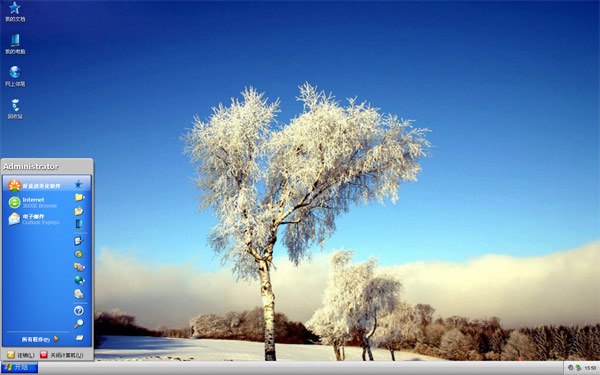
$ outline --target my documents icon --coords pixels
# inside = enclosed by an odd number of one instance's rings
[[[77,193],[75,195],[75,201],[80,201],[84,200],[85,196],[83,194]]]
[[[82,207],[81,206],[74,208],[74,212],[75,216],[77,216],[82,215],[84,211]]]

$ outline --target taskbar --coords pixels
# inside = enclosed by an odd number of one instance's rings
[[[235,362],[167,361],[96,361],[90,362],[46,362],[40,363],[2,362],[2,373],[30,373],[66,375],[73,374],[99,375],[164,374],[203,374],[234,375],[239,374],[250,375],[291,374],[329,375],[340,374],[348,375],[369,374],[405,374],[434,375],[441,374],[464,375],[476,374],[513,375],[575,375],[600,375],[600,361],[537,361],[515,362],[506,361],[496,362],[487,361],[473,362],[431,361],[367,362],[250,362],[237,361]]]

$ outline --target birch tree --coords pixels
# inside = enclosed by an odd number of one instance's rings
[[[380,319],[394,310],[399,300],[400,282],[390,277],[384,276],[377,276],[368,281],[364,289],[362,310],[357,329],[361,337],[363,350],[363,360],[366,360],[365,354],[367,354],[370,361],[374,360],[373,355],[371,350],[373,337],[380,325]]]
[[[415,308],[406,302],[400,302],[392,312],[382,317],[380,320],[378,329],[373,337],[373,342],[376,347],[383,347],[390,351],[392,361],[395,361],[395,352],[403,340],[412,339],[416,339],[419,330],[420,318]]]
[[[324,306],[316,310],[312,318],[306,323],[306,327],[321,338],[321,343],[332,346],[336,360],[341,361],[345,360],[344,348],[346,341],[351,338],[344,322],[340,318],[337,312],[329,306]]]
[[[394,115],[385,115],[367,103],[348,99],[345,105],[307,83],[300,87],[299,101],[303,103],[303,111],[284,125],[275,120],[280,107],[278,101],[270,102],[253,88],[243,90],[241,99],[233,99],[228,106],[218,105],[205,121],[196,116],[193,126],[185,136],[185,149],[196,169],[198,187],[200,191],[200,207],[213,209],[219,221],[210,234],[210,244],[225,262],[232,262],[234,271],[240,279],[259,279],[264,318],[265,360],[276,360],[274,318],[275,296],[271,282],[275,245],[280,240],[290,260],[297,265],[307,256],[312,245],[321,243],[334,232],[336,218],[354,205],[388,199],[396,203],[400,182],[415,181],[421,168],[419,162],[427,150],[426,130],[412,127],[411,122]]]
[[[352,329],[356,326],[355,322],[357,318],[350,316],[358,298],[357,292],[363,288],[366,280],[364,271],[370,266],[365,263],[360,267],[355,267],[351,275],[350,265],[352,253],[348,251],[335,251],[331,256],[331,265],[328,284],[324,292],[322,307],[315,311],[314,316],[306,323],[306,327],[321,337],[321,343],[332,345],[337,361],[344,360],[344,346],[347,340],[351,339]],[[364,276],[359,277],[359,273]]]
[[[362,356],[365,361],[367,356],[372,361],[371,340],[379,325],[378,320],[383,316],[393,311],[397,304],[400,285],[399,281],[387,276],[376,276],[376,261],[372,259],[366,262],[354,264],[351,263],[352,252],[348,251],[336,251],[332,256],[332,268],[329,283],[325,291],[323,299],[323,307],[315,312],[314,316],[307,323],[307,327],[317,334],[321,336],[324,342],[333,345],[336,357],[339,361],[339,350],[353,334],[358,334],[363,350]]]

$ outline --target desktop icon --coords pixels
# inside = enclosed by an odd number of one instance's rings
[[[78,319],[75,325],[74,326],[75,329],[79,327],[84,325],[84,321],[82,319]]]
[[[85,266],[83,264],[76,262],[74,264],[74,269],[75,269],[80,272],[82,272],[85,268]]]
[[[80,289],[76,289],[74,292],[74,297],[77,299],[82,299],[84,298],[84,294]]]
[[[82,276],[76,276],[74,279],[75,283],[79,285],[84,285],[85,281]]]
[[[75,195],[75,201],[78,202],[76,201],[81,201],[85,199],[85,196],[83,194],[77,193]]]
[[[11,47],[16,47],[20,46],[20,34],[12,34],[11,37],[11,44],[10,42]]]
[[[17,66],[16,65],[11,67],[9,73],[12,78],[19,78],[21,73],[21,69]]]
[[[14,359],[15,357],[15,352],[16,351],[11,350],[7,351],[7,358],[10,359]]]
[[[75,222],[75,228],[77,229],[81,229],[83,225],[83,220],[81,219],[76,219]]]
[[[74,208],[74,215],[77,216],[78,216],[82,215],[84,211],[82,207],[81,206]]]
[[[83,256],[83,252],[80,250],[76,250],[74,254],[76,258],[82,258]]]
[[[19,197],[14,196],[10,198],[8,202],[10,208],[15,209],[19,208],[21,204],[21,201]]]
[[[12,107],[15,112],[18,112],[20,110],[19,105],[20,100],[15,98],[16,99],[12,99]]]
[[[75,307],[73,311],[76,316],[80,316],[84,314],[84,309],[83,307],[78,305],[78,306]]]
[[[83,241],[82,237],[80,236],[78,236],[74,238],[74,243],[76,246],[81,244]]]
[[[19,214],[15,212],[8,217],[8,222],[9,226],[15,225],[20,223],[21,222],[21,218]]]
[[[76,341],[82,341],[84,339],[84,335],[76,335]]]
[[[22,186],[21,182],[19,180],[15,179],[11,179],[8,183],[7,186],[8,190],[12,192],[17,192],[21,190]]]
[[[20,5],[17,4],[16,1],[12,1],[14,2],[10,5],[9,6],[10,10],[10,14],[15,14],[19,15],[19,11]]]
[[[48,351],[46,350],[41,350],[39,354],[41,360],[42,359],[47,359],[48,357]]]

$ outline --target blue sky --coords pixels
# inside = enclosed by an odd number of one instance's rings
[[[192,167],[182,152],[181,135],[190,127],[193,116],[208,117],[211,106],[227,101],[249,84],[282,101],[281,121],[288,119],[302,109],[295,99],[298,85],[308,81],[342,98],[357,96],[386,111],[416,120],[416,125],[431,128],[432,156],[425,161],[418,183],[403,186],[397,205],[359,207],[339,219],[337,232],[327,243],[325,251],[340,247],[355,248],[359,260],[375,254],[383,265],[422,260],[462,261],[482,254],[537,255],[576,247],[599,238],[598,87],[599,77],[598,2],[435,3],[325,3],[115,2],[23,2],[21,12],[28,17],[26,25],[2,25],[2,47],[7,43],[6,33],[19,32],[28,55],[2,59],[2,73],[18,63],[28,87],[19,91],[25,120],[18,124],[2,121],[2,157],[93,157],[96,161],[96,247],[119,250],[151,264],[192,262],[201,269],[212,270],[220,267],[205,240],[215,222],[211,212],[198,213]],[[3,89],[2,113],[6,112],[11,94]]]

